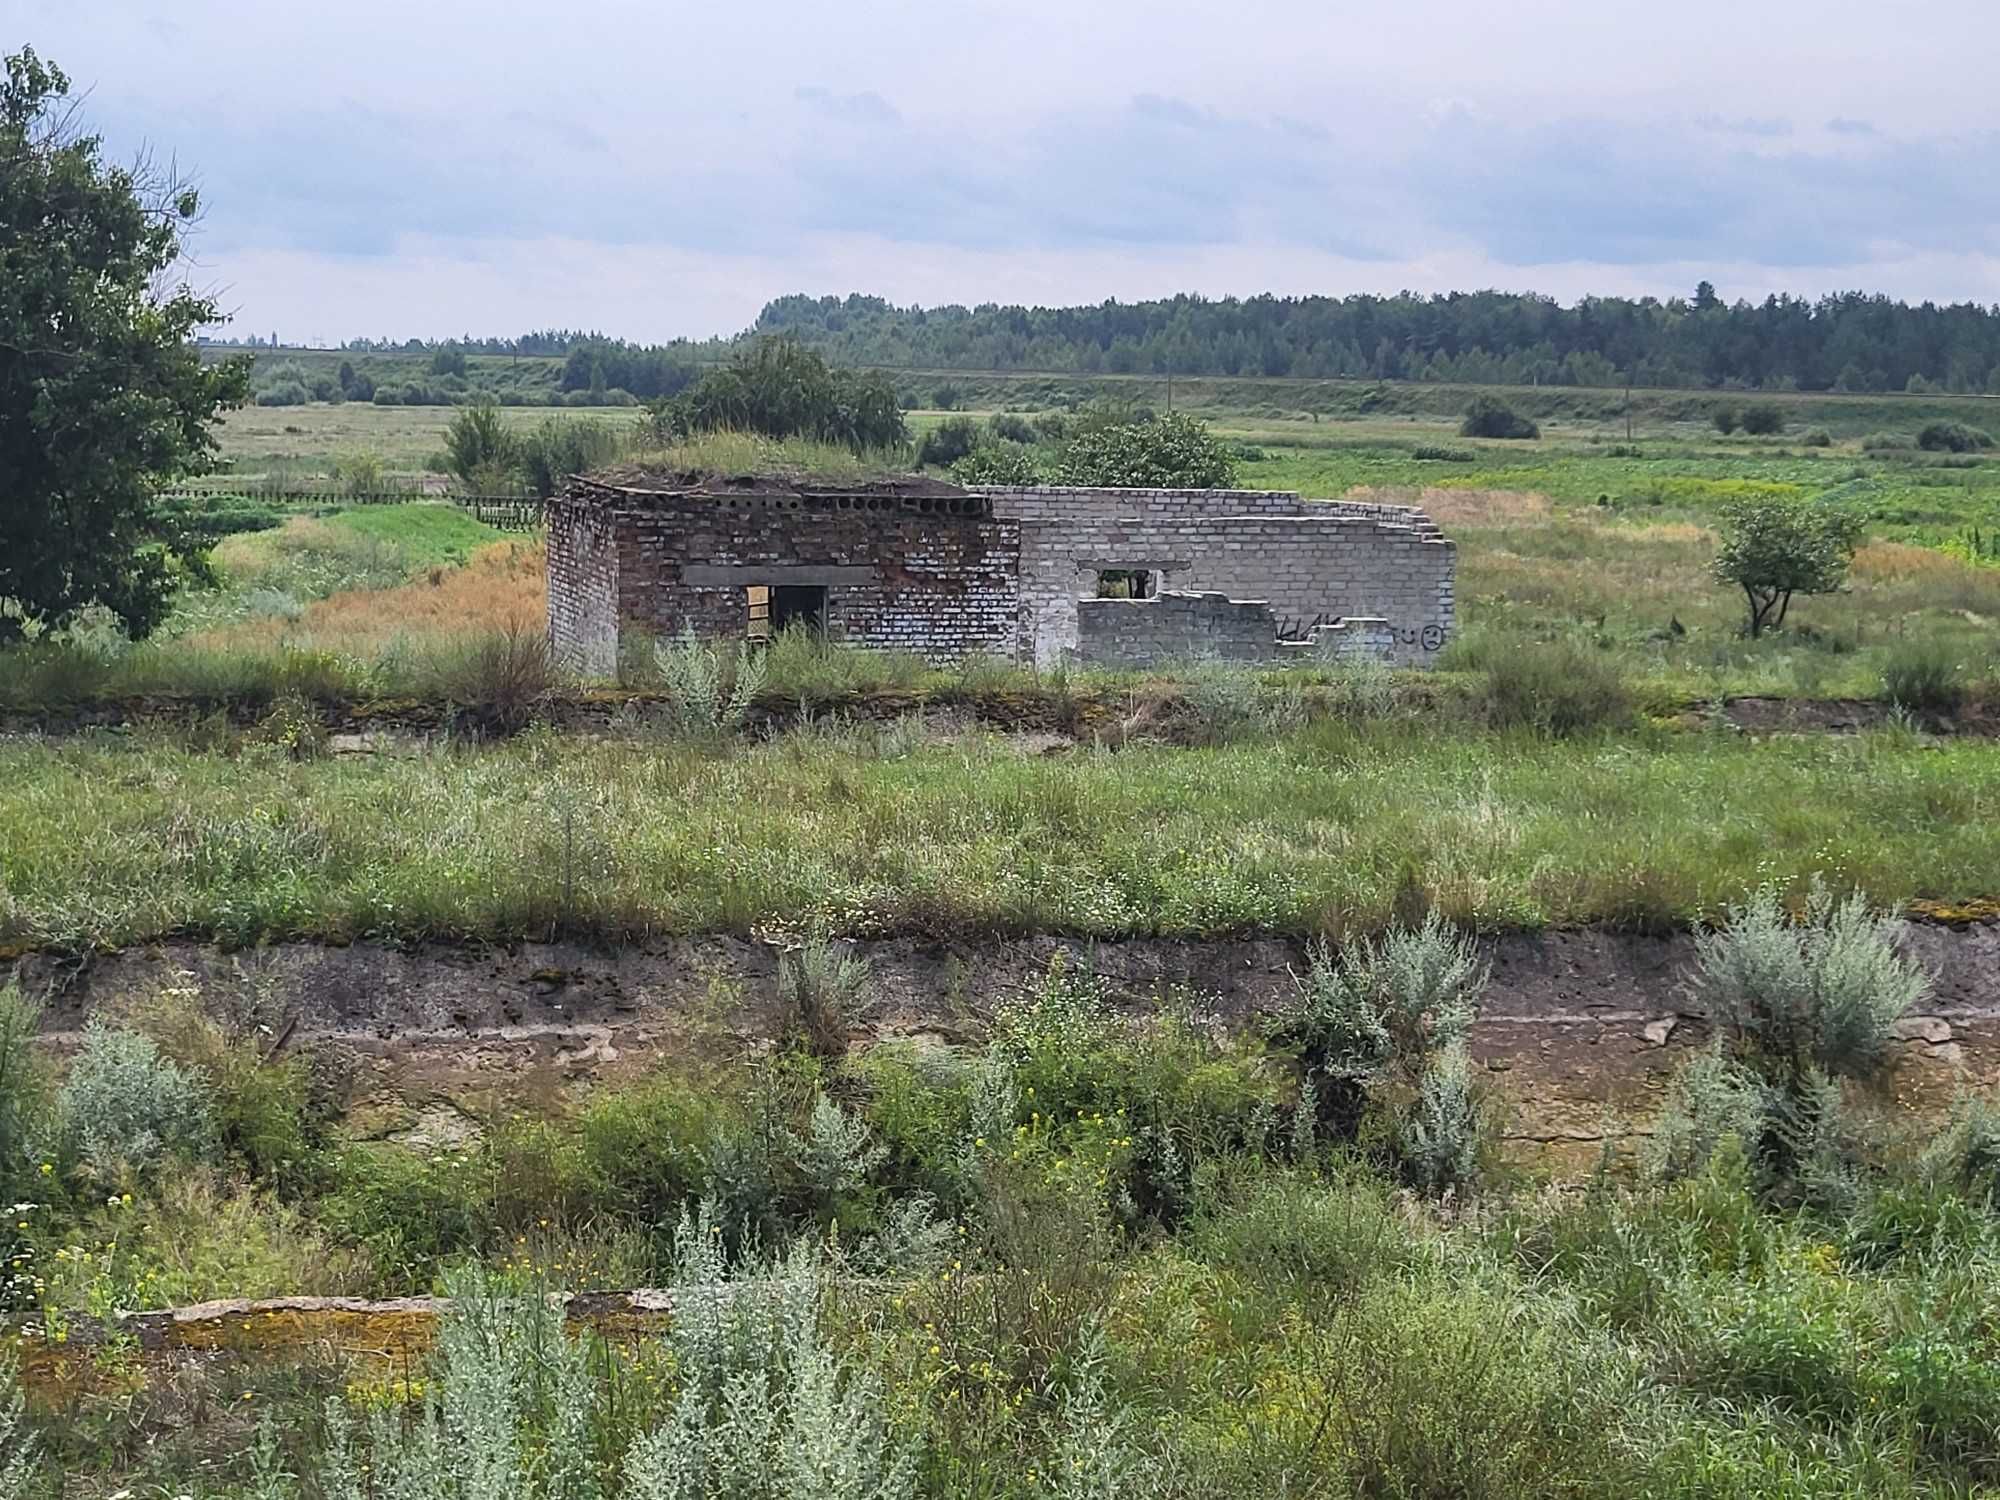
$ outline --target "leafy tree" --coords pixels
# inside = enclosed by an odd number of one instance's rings
[[[162,486],[214,467],[214,420],[223,408],[240,404],[250,391],[247,359],[205,365],[191,340],[195,330],[221,321],[216,303],[175,279],[184,234],[200,212],[195,191],[145,163],[122,169],[104,161],[99,137],[78,130],[67,77],[27,48],[7,58],[0,88],[0,498],[0,642],[21,638],[30,628],[59,629],[91,606],[102,606],[135,638],[160,624],[179,579],[209,577],[204,535],[154,498]]]
[[[1858,520],[1827,505],[1782,498],[1734,500],[1724,507],[1724,536],[1713,567],[1719,580],[1742,587],[1749,607],[1749,630],[1753,638],[1783,625],[1793,594],[1824,594],[1840,589],[1859,536]]]
[[[1468,409],[1460,430],[1462,436],[1496,439],[1525,440],[1539,438],[1539,428],[1535,422],[1517,412],[1503,400],[1487,395],[1477,396]]]
[[[481,488],[513,468],[518,460],[519,448],[512,435],[506,429],[496,406],[489,402],[481,402],[460,410],[453,418],[446,431],[446,448],[452,472],[463,482]]]
[[[1737,407],[1730,403],[1721,403],[1712,409],[1710,415],[1712,424],[1719,433],[1726,436],[1735,432],[1741,424],[1741,413]]]
[[[653,406],[655,429],[663,438],[725,429],[758,433],[775,438],[803,437],[846,446],[858,452],[903,446],[909,437],[893,386],[883,376],[833,368],[820,356],[788,338],[764,338],[680,395]]]
[[[1056,464],[1056,482],[1077,485],[1131,487],[1225,488],[1235,483],[1235,464],[1229,448],[1211,434],[1205,423],[1175,412],[1151,421],[1089,428],[1078,433],[1065,447]]]
[[[435,350],[428,369],[433,376],[467,375],[467,360],[463,348],[448,344]]]

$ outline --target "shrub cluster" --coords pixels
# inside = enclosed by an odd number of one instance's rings
[[[1465,1045],[1488,974],[1468,938],[1453,931],[1433,911],[1417,927],[1394,929],[1378,940],[1359,939],[1335,947],[1315,942],[1298,998],[1280,1023],[1279,1035],[1300,1051],[1317,1121],[1339,1141],[1373,1155],[1411,1186],[1433,1196],[1465,1190],[1475,1176],[1480,1141],[1477,1103],[1472,1092]]]
[[[1090,425],[1075,433],[1062,449],[1055,467],[1054,482],[1090,486],[1127,487],[1230,488],[1236,481],[1236,463],[1227,445],[1212,435],[1204,423],[1178,412],[1146,419]]]
[[[1926,972],[1896,949],[1896,922],[1874,911],[1860,892],[1841,900],[1816,885],[1796,921],[1768,886],[1728,910],[1726,928],[1697,934],[1697,968],[1690,987],[1718,1029],[1718,1046],[1679,1073],[1648,1155],[1653,1175],[1672,1179],[1703,1170],[1729,1141],[1743,1151],[1761,1191],[1823,1203],[1844,1203],[1854,1196],[1863,1149],[1847,1119],[1842,1080],[1867,1081],[1878,1075],[1888,1056],[1895,1024],[1930,989]]]
[[[1978,452],[1994,447],[1994,440],[1989,433],[1957,421],[1939,420],[1926,425],[1918,434],[1916,444],[1921,450],[1935,452],[1964,453]]]
[[[1796,923],[1759,897],[1704,943],[1695,983],[1728,1027],[1725,1048],[1696,1057],[1678,1089],[1690,1114],[1650,1188],[1490,1197],[1477,1214],[1436,1210],[1424,1195],[1461,1195],[1478,1161],[1479,1105],[1463,1091],[1463,1050],[1485,973],[1467,941],[1436,919],[1315,950],[1274,1049],[1228,1036],[1170,1002],[1150,1016],[1120,1011],[1086,964],[1065,953],[972,1044],[778,1050],[722,1066],[693,1060],[549,1113],[496,1118],[462,1147],[346,1146],[297,1187],[310,1215],[373,1257],[377,1290],[439,1287],[451,1298],[431,1351],[396,1367],[229,1371],[225,1402],[197,1367],[168,1392],[32,1419],[0,1366],[0,1495],[145,1464],[164,1489],[286,1497],[856,1497],[1326,1494],[1556,1496],[1975,1493],[2000,1477],[2000,1399],[1989,1326],[2000,1112],[1976,1099],[1904,1174],[1809,1198],[1767,1165],[1808,1122],[1774,1104],[1792,1074],[1865,1075],[1911,975],[1864,904],[1817,898]],[[62,1285],[109,1308],[147,1285],[142,1259],[211,1248],[149,1228],[174,1211],[320,1282],[347,1252],[268,1199],[181,1197],[192,1163],[114,1209],[67,1165],[16,1212],[71,1218],[36,1234],[38,1250],[89,1237],[111,1251]],[[164,1063],[200,1081],[216,1143],[293,1086],[197,1015],[170,1008],[136,1015],[158,1046],[135,1092],[156,1096]],[[674,1317],[656,1334],[567,1325],[551,1290],[641,1284],[666,1287]],[[185,1413],[206,1406],[267,1413],[224,1453]],[[229,1289],[269,1285],[270,1268],[211,1258],[204,1273]],[[1861,1132],[1816,1124],[1810,1143],[1822,1167]],[[834,978],[832,952],[809,961],[829,990],[866,989]]]
[[[625,438],[601,421],[549,416],[530,428],[515,428],[502,419],[494,403],[484,401],[464,407],[446,429],[446,465],[461,482],[475,493],[509,493],[524,489],[544,499],[554,494],[566,477],[615,461],[626,448]]]
[[[1496,397],[1481,394],[1469,407],[1459,429],[1462,436],[1493,439],[1524,440],[1539,438],[1539,425]]]

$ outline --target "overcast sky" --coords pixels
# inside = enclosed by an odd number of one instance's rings
[[[208,202],[196,273],[249,330],[301,341],[586,326],[645,340],[738,331],[776,294],[871,292],[902,302],[1083,302],[1197,291],[1211,295],[1501,287],[1555,293],[1684,293],[1705,275],[1728,297],[1859,288],[1905,297],[2000,302],[2000,99],[1987,64],[2000,41],[1996,0],[1376,0],[928,0],[586,0],[529,6],[502,0],[230,0],[0,0],[0,43],[27,41],[70,74],[114,154],[149,148],[196,171]]]

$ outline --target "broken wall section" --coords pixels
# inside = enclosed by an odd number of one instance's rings
[[[1249,665],[1321,664],[1331,662],[1369,662],[1391,665],[1408,662],[1395,628],[1381,618],[1358,617],[1318,626],[1300,640],[1279,639],[1277,618],[1267,602],[1234,600],[1221,593],[1172,592],[1146,599],[1087,599],[1078,601],[1078,642],[1073,652],[1078,663],[1112,669],[1143,670],[1178,664],[1216,662]]]
[[[1273,614],[1272,638],[1306,639],[1343,619],[1380,618],[1396,635],[1391,658],[1399,665],[1428,666],[1455,628],[1455,547],[1422,509],[1369,502],[1308,501],[1294,492],[984,487],[998,514],[1018,520],[1020,527],[1020,655],[1045,665],[1080,647],[1079,605],[1095,597],[1100,572],[1141,571],[1155,575],[1157,593],[1220,593],[1235,601],[1263,601]]]
[[[547,603],[551,650],[559,665],[589,676],[610,677],[617,672],[619,648],[620,548],[615,514],[594,507],[554,501],[546,509]]]

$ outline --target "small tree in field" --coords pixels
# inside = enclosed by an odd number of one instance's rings
[[[460,409],[448,427],[445,440],[452,471],[462,481],[475,488],[489,488],[503,481],[518,460],[518,445],[506,428],[495,405],[488,401]]]
[[[1725,509],[1723,539],[1713,567],[1719,580],[1743,588],[1748,605],[1751,637],[1783,625],[1793,594],[1822,594],[1837,591],[1843,583],[1859,536],[1857,519],[1825,506],[1785,499],[1761,498],[1732,501]]]
[[[67,77],[27,49],[6,58],[0,80],[0,644],[39,628],[61,629],[85,609],[102,606],[134,637],[156,628],[181,577],[206,577],[209,536],[189,513],[155,501],[162,486],[214,466],[216,415],[249,394],[248,361],[204,362],[192,334],[220,321],[219,306],[178,279],[183,236],[200,211],[196,193],[181,181],[146,164],[124,169],[104,161],[99,138],[77,130]]]

